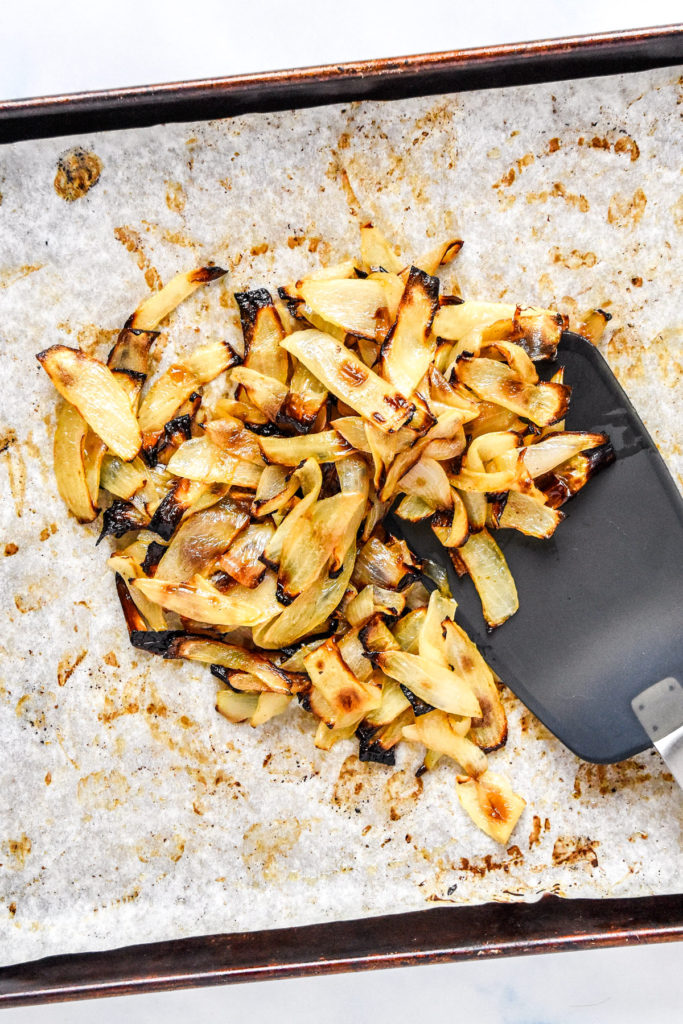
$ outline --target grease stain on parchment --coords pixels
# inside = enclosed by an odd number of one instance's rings
[[[20,871],[24,869],[26,861],[32,850],[32,840],[23,832],[19,838],[9,838],[0,845],[0,857],[2,857],[2,861],[0,861],[0,867],[4,866],[15,871]]]
[[[151,290],[159,290],[162,286],[162,280],[156,268],[152,265],[150,257],[145,253],[140,232],[128,226],[119,226],[114,229],[114,236],[131,254],[135,255],[138,268],[143,272],[145,281]]]
[[[76,147],[60,155],[54,182],[54,189],[58,196],[68,202],[72,202],[83,197],[99,180],[103,167],[101,159],[93,152],[87,151],[80,147]]]

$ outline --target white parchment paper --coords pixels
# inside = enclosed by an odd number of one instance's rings
[[[0,515],[0,963],[196,934],[283,926],[459,903],[535,898],[545,891],[571,896],[631,896],[679,891],[683,872],[680,793],[653,751],[613,768],[582,764],[509,696],[510,741],[490,765],[509,774],[529,804],[506,852],[475,829],[458,807],[451,764],[415,780],[420,753],[401,748],[395,768],[359,764],[349,741],[324,754],[313,747],[313,723],[295,709],[259,730],[230,725],[214,713],[215,683],[201,666],[169,664],[130,649],[103,548],[94,549],[95,527],[81,527],[65,513],[50,468],[56,396],[33,354],[58,341],[104,355],[127,316],[146,294],[177,271],[212,261],[231,269],[229,277],[192,297],[169,322],[157,346],[161,366],[186,344],[239,334],[231,292],[250,286],[272,286],[358,251],[358,212],[368,214],[410,257],[455,234],[466,240],[453,270],[465,296],[555,306],[575,317],[587,307],[602,306],[614,316],[602,347],[681,484],[681,305],[683,202],[679,70],[666,69],[643,74],[383,103],[365,103],[13,145],[0,150]],[[67,203],[53,187],[59,156],[78,144],[103,165],[99,181],[81,198]]]

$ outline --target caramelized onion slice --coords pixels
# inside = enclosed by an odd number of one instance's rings
[[[514,491],[510,491],[497,525],[501,528],[508,528],[515,529],[528,536],[546,539],[550,537],[565,516],[559,511],[539,502],[532,496]]]
[[[381,358],[382,373],[402,394],[409,398],[417,388],[433,360],[436,343],[429,331],[438,305],[439,281],[415,267],[411,267],[395,321],[382,345]]]
[[[212,565],[215,560],[226,551],[236,536],[248,523],[249,517],[245,510],[229,498],[224,498],[214,506],[189,516],[179,527],[158,566],[158,574],[161,579],[174,583],[190,580],[195,574]]]
[[[227,342],[219,341],[200,348],[172,366],[154,382],[141,402],[138,417],[141,430],[145,433],[161,430],[179,408],[199,386],[209,382],[238,361],[238,357]]]
[[[320,463],[335,462],[350,455],[353,449],[347,441],[335,429],[293,437],[258,437],[258,443],[267,462],[292,467],[298,466],[303,460],[312,459]]]
[[[392,433],[409,422],[416,431],[431,426],[433,419],[429,413],[419,410],[394,388],[365,366],[361,360],[332,337],[319,330],[297,332],[283,340],[282,345],[310,370],[330,392],[384,432]]]
[[[604,445],[609,440],[605,434],[597,433],[575,432],[564,431],[560,433],[548,435],[540,441],[527,447],[524,453],[524,460],[526,468],[532,477],[538,477],[552,470],[567,460],[578,454]]]
[[[67,402],[62,402],[58,410],[53,452],[55,477],[60,495],[67,506],[80,522],[91,522],[97,517],[99,510],[95,504],[87,482],[84,455],[88,425],[76,408]]]
[[[458,763],[468,775],[476,778],[486,772],[488,765],[486,755],[470,740],[454,731],[450,723],[449,716],[438,709],[418,717],[412,725],[403,728],[402,736],[409,741],[422,743],[430,749],[450,757]]]
[[[482,611],[489,626],[494,627],[499,626],[517,611],[519,605],[516,587],[503,553],[489,532],[485,529],[476,533],[472,533],[465,544],[457,549],[458,553],[473,581],[482,603]]]
[[[296,675],[289,673],[275,664],[266,656],[235,645],[199,636],[181,635],[171,640],[164,656],[172,659],[177,658],[218,665],[231,671],[249,674],[261,681],[269,690],[279,693],[289,693],[293,684],[299,681]]]
[[[126,461],[132,460],[141,448],[142,437],[126,391],[115,375],[107,366],[80,350],[61,345],[56,345],[38,354],[37,358],[47,373],[58,392],[79,411],[82,417],[113,453]]]
[[[286,383],[288,372],[288,356],[280,347],[280,341],[286,336],[281,319],[269,293],[266,289],[258,289],[247,292],[235,293],[235,299],[239,309],[244,339],[244,365],[253,371],[282,383]]]
[[[335,610],[343,597],[351,575],[355,559],[355,544],[347,552],[340,575],[335,579],[322,577],[285,609],[272,624],[257,633],[255,640],[259,645],[268,649],[276,649],[288,646],[306,635],[315,631]]]
[[[401,651],[388,650],[375,652],[372,657],[374,662],[387,675],[397,680],[423,701],[435,708],[455,714],[467,716],[479,716],[481,712],[480,706],[469,685],[447,668],[416,655]]]
[[[133,330],[154,331],[167,316],[183,301],[192,294],[202,285],[223,277],[228,272],[216,266],[206,266],[187,272],[177,274],[162,288],[153,294],[140,305],[128,320],[126,328]]]
[[[461,804],[476,826],[497,842],[506,846],[526,804],[524,800],[514,792],[508,780],[498,773],[488,771],[476,779],[458,775],[456,782],[456,791]]]
[[[334,640],[329,639],[304,659],[304,663],[313,685],[324,697],[331,710],[326,723],[334,728],[343,728],[361,719],[370,711],[381,706],[381,689],[377,686],[359,681],[348,669]]]
[[[560,420],[566,414],[569,404],[570,386],[546,381],[533,385],[523,381],[507,364],[492,359],[463,357],[456,365],[457,378],[484,400],[500,405],[540,426],[548,426]]]
[[[331,329],[341,338],[348,333],[374,341],[378,317],[387,307],[387,293],[380,280],[356,279],[309,279],[302,282],[299,292],[305,303],[304,314],[309,321],[323,330]]]
[[[276,597],[276,579],[269,573],[256,589],[243,588],[237,584],[225,594],[200,577],[196,577],[190,582],[172,583],[156,577],[152,579],[138,579],[132,582],[131,586],[151,601],[190,619],[226,627],[255,626],[273,619],[281,608]]]
[[[369,222],[361,225],[360,231],[361,261],[363,269],[367,272],[380,268],[390,273],[398,273],[402,268],[404,264],[391,246],[382,232],[373,223]]]

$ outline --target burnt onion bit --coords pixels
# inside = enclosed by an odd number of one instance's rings
[[[130,635],[130,641],[133,647],[167,658],[173,641],[188,635],[180,630],[164,630],[160,631],[144,630],[133,630]]]
[[[423,715],[435,710],[433,706],[422,700],[418,697],[405,685],[400,683],[400,688],[410,703],[416,717]]]
[[[103,523],[101,532],[96,543],[98,545],[105,537],[112,535],[119,538],[131,531],[136,531],[148,526],[150,519],[130,502],[123,499],[115,499],[109,507],[103,513]]]
[[[183,481],[179,480],[174,483],[157,508],[148,526],[149,531],[160,535],[164,541],[169,541],[188,507],[178,499],[176,494]]]
[[[384,749],[379,742],[375,741],[374,738],[378,730],[374,727],[370,726],[365,723],[361,723],[357,728],[355,733],[359,742],[359,760],[363,762],[373,762],[390,766],[395,766],[395,748]]]
[[[192,437],[192,418],[201,403],[201,396],[194,392],[188,399],[196,406],[192,414],[186,413],[176,417],[167,422],[154,443],[143,447],[141,453],[144,460],[149,467],[153,468],[157,465],[162,454],[169,448],[176,448]]]
[[[167,546],[153,540],[148,546],[145,556],[141,566],[143,572],[148,576],[154,576],[157,570],[160,561],[167,549]]]
[[[120,573],[115,573],[115,582],[117,593],[121,606],[126,624],[130,635],[134,632],[139,631],[143,632],[147,629],[147,625],[143,617],[132,598],[127,585]]]

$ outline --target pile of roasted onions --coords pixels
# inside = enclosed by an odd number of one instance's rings
[[[59,492],[82,523],[96,519],[103,491],[110,497],[100,535],[126,539],[109,559],[133,645],[160,656],[205,662],[220,682],[216,709],[232,722],[261,724],[286,710],[293,699],[318,719],[315,745],[328,751],[337,741],[359,737],[359,758],[391,765],[401,739],[426,747],[422,772],[447,755],[461,767],[456,793],[474,822],[497,841],[506,844],[525,804],[504,778],[489,771],[486,755],[506,743],[507,723],[496,680],[474,644],[454,621],[456,605],[444,583],[430,594],[423,583],[422,566],[386,520],[388,511],[409,522],[428,521],[461,575],[471,576],[490,627],[502,624],[519,607],[515,583],[493,534],[500,527],[549,538],[564,517],[558,507],[614,456],[605,435],[563,430],[571,393],[560,369],[549,382],[540,382],[533,360],[553,359],[566,321],[554,311],[472,301],[440,293],[439,268],[456,256],[463,243],[451,239],[407,267],[375,226],[361,228],[361,257],[314,272],[272,295],[264,288],[235,294],[243,331],[243,353],[222,339],[196,349],[149,384],[150,352],[162,321],[195,289],[224,275],[216,266],[180,274],[142,304],[125,325],[105,364],[79,350],[56,344],[37,356],[64,401],[58,412],[53,456]],[[202,386],[224,374],[225,389],[210,411],[202,402]]]

